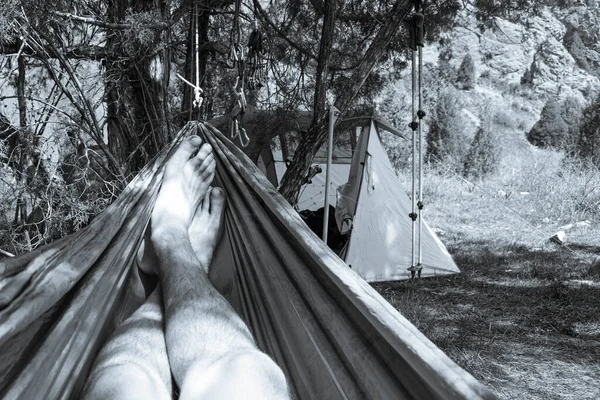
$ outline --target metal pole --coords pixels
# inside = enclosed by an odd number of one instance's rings
[[[417,161],[417,137],[416,133],[417,129],[417,119],[415,107],[416,99],[416,87],[417,83],[416,80],[417,76],[416,65],[416,52],[414,49],[412,52],[412,120],[411,124],[412,134],[412,194],[411,198],[412,202],[412,210],[410,216],[412,223],[412,261],[410,270],[411,272],[411,278],[414,278],[416,267],[417,252],[416,237],[416,220],[418,216],[417,211],[416,175]]]
[[[423,62],[424,30],[424,17],[418,8],[414,16],[416,23],[416,43],[418,50],[418,109],[417,113],[418,121],[418,171],[418,200],[417,204],[418,210],[418,254],[417,273],[419,278],[421,277],[422,263],[422,238],[423,220],[422,216],[423,204],[423,199],[422,195],[423,189],[423,146],[422,123],[425,113],[422,108],[422,88],[423,84],[422,80]]]
[[[327,163],[325,185],[325,192],[323,221],[323,225],[322,238],[325,244],[327,244],[328,234],[329,206],[330,171],[332,162],[333,139],[335,118],[338,111],[336,107],[331,105],[329,115],[329,129],[327,155]]]
[[[418,109],[417,116],[419,117],[418,134],[419,149],[418,150],[418,167],[419,171],[418,178],[418,201],[417,206],[419,211],[418,214],[418,261],[417,265],[419,278],[422,266],[422,232],[423,220],[422,216],[423,202],[422,191],[423,193],[423,145],[422,124],[422,120],[424,116],[424,112],[422,110],[422,71],[423,67],[422,48],[420,45],[418,49],[419,64],[418,79],[419,79],[418,88]]]

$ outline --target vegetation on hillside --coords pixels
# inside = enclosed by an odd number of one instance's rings
[[[577,143],[577,152],[580,157],[591,162],[595,167],[600,168],[600,95],[583,111],[583,120],[581,124],[579,139]]]
[[[456,82],[459,88],[465,90],[470,90],[474,88],[477,81],[477,77],[475,65],[474,61],[470,53],[467,53],[464,57],[459,68],[457,73]]]
[[[463,175],[468,178],[477,178],[482,179],[492,174],[497,170],[501,160],[502,150],[491,123],[491,117],[489,110],[487,114],[483,116],[483,123],[478,127],[468,152],[464,158],[463,167]]]

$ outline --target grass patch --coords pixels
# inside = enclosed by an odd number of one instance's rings
[[[600,398],[600,389],[596,385],[600,372],[600,288],[588,286],[572,288],[563,283],[574,273],[566,268],[575,255],[560,249],[553,251],[532,251],[522,246],[491,249],[483,247],[481,243],[474,242],[467,245],[454,246],[450,248],[463,274],[444,278],[425,279],[418,282],[391,282],[374,284],[375,288],[422,332],[462,367],[486,384],[502,398],[537,399]],[[579,382],[568,390],[560,387],[570,380]],[[583,269],[575,274],[586,275]]]
[[[504,165],[495,177],[485,181],[468,182],[450,173],[428,171],[425,188],[425,218],[448,247],[462,273],[451,277],[426,279],[416,282],[391,282],[372,284],[385,298],[452,359],[504,399],[599,399],[600,392],[600,278],[590,272],[593,261],[600,256],[600,174],[596,171],[581,171],[561,163],[561,154],[545,151],[520,149],[520,154],[509,154],[504,159]],[[547,240],[560,229],[566,229],[567,241],[562,247]]]

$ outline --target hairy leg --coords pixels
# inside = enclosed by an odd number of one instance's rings
[[[170,399],[172,392],[172,380],[165,339],[165,326],[163,304],[160,288],[157,288],[140,308],[117,328],[96,359],[95,364],[86,384],[85,393],[86,399]],[[137,264],[145,274],[155,274],[156,257],[150,241],[151,225],[146,230],[145,239],[138,253]],[[185,203],[186,197],[176,192],[172,198],[168,199],[162,196],[160,200],[164,203],[158,207],[165,207],[164,202],[169,201],[175,211],[191,209],[198,206],[201,196],[195,196],[192,204]],[[186,153],[197,151],[199,138],[187,139],[181,146]],[[210,182],[207,179],[195,182],[186,189],[192,189],[199,193],[205,193]],[[170,193],[178,189],[167,182],[163,186],[163,191]],[[176,152],[173,158],[181,160],[181,152]]]
[[[160,288],[157,288],[140,308],[117,328],[96,359],[93,369],[87,381],[84,398],[92,400],[109,399],[153,399],[158,400],[171,399],[172,389],[172,381],[165,340],[163,310]]]
[[[213,287],[206,274],[217,239],[225,200],[221,189],[207,189],[214,176],[215,163],[209,146],[203,146],[195,156],[193,147],[199,145],[200,138],[193,138],[186,142],[193,146],[182,146],[167,165],[163,182],[152,216],[152,228],[151,241],[158,260],[158,275],[163,289],[166,321],[166,342],[172,373],[181,390],[181,399],[203,399],[254,398],[284,399],[289,397],[285,378],[279,368],[270,358],[259,351],[255,344],[250,331],[224,298]],[[179,208],[173,210],[173,204],[177,204]],[[198,208],[198,202],[204,200]]]

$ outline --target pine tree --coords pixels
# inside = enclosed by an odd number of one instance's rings
[[[540,118],[527,134],[527,138],[529,142],[536,146],[544,148],[548,147],[555,148],[561,148],[568,131],[568,126],[562,115],[561,103],[556,99],[550,99],[546,104],[542,110]]]
[[[582,120],[582,106],[580,102],[577,98],[570,96],[565,99],[562,103],[562,118],[567,126],[567,130],[562,142],[561,147],[565,150],[567,154],[572,155],[576,150],[577,143],[580,135],[580,131]]]
[[[586,71],[591,71],[592,69],[586,55],[588,49],[582,41],[580,36],[577,30],[574,30],[566,35],[564,40],[565,46],[569,52],[573,57],[580,68]]]
[[[457,75],[456,82],[458,85],[458,87],[464,90],[470,90],[474,88],[477,80],[475,65],[474,61],[470,54],[471,53],[467,53],[464,58],[458,70]]]
[[[447,90],[440,93],[438,97],[427,136],[426,137],[426,149],[428,157],[431,162],[446,162],[453,164],[462,160],[466,152],[466,140],[459,117],[458,97],[451,91]]]
[[[600,94],[595,101],[583,111],[582,124],[580,130],[579,139],[577,143],[577,154],[582,158],[591,161],[595,166],[600,167]]]
[[[465,158],[463,166],[463,172],[464,176],[482,178],[495,172],[500,161],[500,147],[498,142],[494,136],[493,131],[489,126],[480,126],[477,131],[475,137]]]

